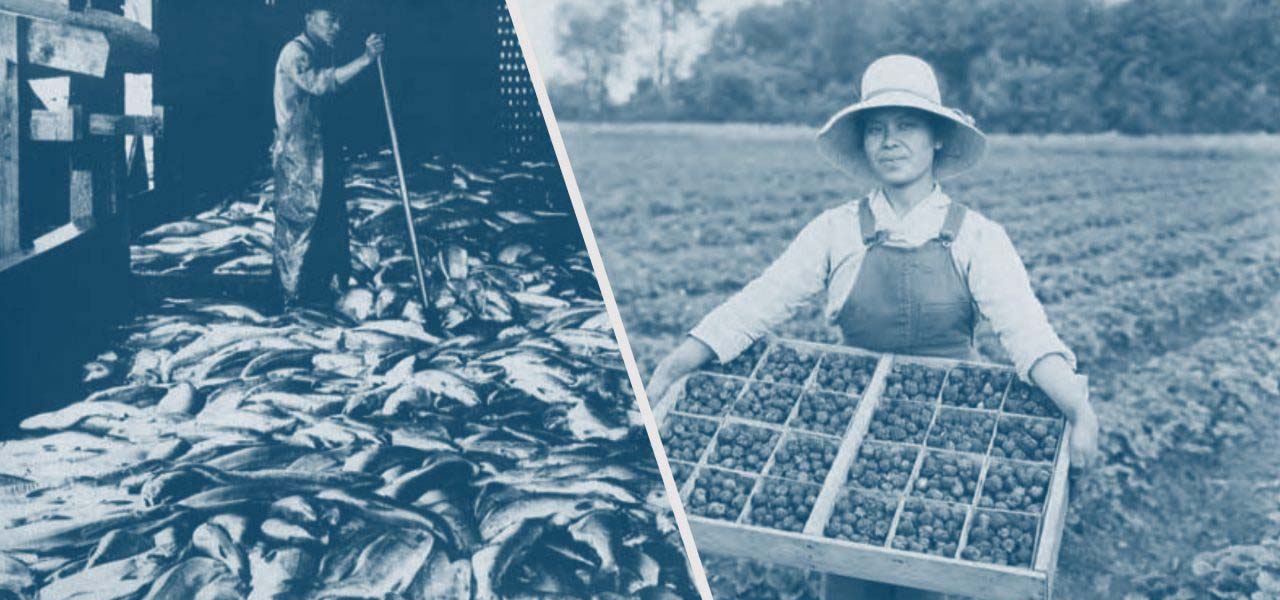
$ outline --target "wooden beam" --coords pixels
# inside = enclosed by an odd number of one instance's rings
[[[17,254],[21,249],[19,216],[20,212],[19,187],[19,151],[21,136],[22,114],[20,82],[22,61],[21,43],[24,37],[22,21],[16,16],[0,14],[0,257]]]
[[[112,63],[125,71],[147,71],[154,67],[158,57],[159,41],[156,35],[141,25],[120,15],[97,9],[73,10],[59,2],[50,2],[46,0],[0,0],[0,12],[30,17],[98,31],[105,34],[112,49]]]
[[[163,136],[163,112],[157,115],[146,116],[136,115],[120,115],[90,114],[88,124],[88,130],[91,135],[102,136],[120,136],[124,135],[157,136]]]
[[[32,64],[69,72],[98,77],[103,77],[106,73],[110,48],[106,35],[100,31],[59,23],[37,19],[30,22],[27,40],[27,60]]]
[[[79,107],[73,107],[58,111],[36,110],[31,111],[30,124],[30,139],[34,141],[55,142],[74,142],[83,138],[85,126],[81,117],[82,113]]]
[[[156,114],[150,115],[120,115],[92,114],[87,117],[87,124],[79,105],[67,109],[54,111],[44,110],[33,110],[31,114],[30,137],[33,141],[56,142],[71,142],[83,139],[86,132],[90,135],[108,137],[116,137],[128,135],[162,137],[164,122],[162,107],[152,107]]]
[[[67,223],[34,239],[30,247],[25,251],[10,255],[0,255],[0,273],[33,261],[52,250],[85,234],[88,228],[78,226],[74,223]]]

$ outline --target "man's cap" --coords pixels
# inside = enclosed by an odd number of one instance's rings
[[[346,14],[349,9],[349,3],[345,0],[303,0],[302,7],[305,15],[312,12],[321,10],[339,14]]]

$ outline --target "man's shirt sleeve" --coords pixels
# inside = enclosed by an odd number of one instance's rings
[[[281,69],[283,74],[299,88],[312,95],[320,96],[329,94],[335,91],[337,87],[334,68],[317,68],[313,66],[310,54],[297,43],[290,43],[284,48],[281,59]]]

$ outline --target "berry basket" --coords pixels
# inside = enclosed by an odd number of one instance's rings
[[[687,449],[680,455],[693,462],[680,464],[680,491],[699,551],[752,558],[829,573],[961,595],[1008,599],[1050,598],[1066,509],[1069,427],[1039,392],[1016,380],[1010,367],[974,362],[874,353],[859,349],[770,337],[752,347],[751,368],[737,368],[730,377],[717,368],[689,375],[674,386],[654,413],[660,425],[699,423],[698,442],[713,421],[716,436],[699,456]],[[716,401],[680,404],[696,385],[695,396]],[[722,381],[730,388],[718,396],[707,384]]]

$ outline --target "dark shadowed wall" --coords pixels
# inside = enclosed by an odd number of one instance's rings
[[[304,28],[300,1],[283,0],[270,7],[261,0],[221,0],[217,2],[167,2],[160,7],[155,18],[164,51],[156,80],[156,103],[173,107],[168,129],[168,163],[183,180],[185,194],[228,191],[266,173],[274,123],[271,95],[274,64],[282,46]],[[384,60],[403,151],[415,157],[439,153],[470,160],[494,159],[501,148],[496,130],[498,101],[496,2],[469,0],[382,0],[375,2],[348,2],[338,62],[350,60],[362,51],[364,38],[371,32],[385,32],[388,42]],[[354,153],[390,145],[376,71],[370,68],[339,94],[338,103],[345,118],[338,132]]]

